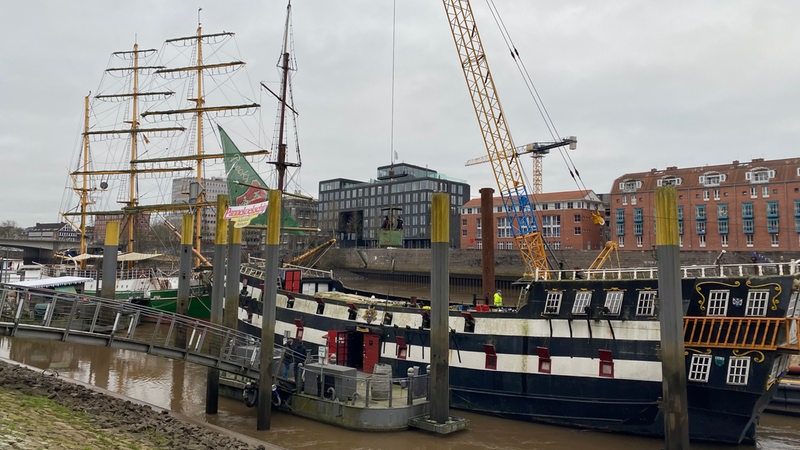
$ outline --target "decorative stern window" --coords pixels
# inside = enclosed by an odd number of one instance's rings
[[[688,377],[688,381],[703,382],[708,382],[709,378],[712,359],[712,355],[702,354],[694,354],[692,357]]]
[[[613,315],[619,315],[621,308],[624,292],[625,291],[619,290],[611,290],[607,291],[604,306],[607,310],[606,314]]]
[[[732,385],[747,385],[749,376],[749,371],[751,359],[750,357],[741,357],[731,356],[729,360],[727,378],[727,384]]]
[[[547,315],[558,315],[560,311],[561,302],[563,294],[562,291],[553,290],[547,292],[547,295],[545,303],[545,308],[544,313]]]
[[[748,292],[745,315],[750,316],[762,317],[766,316],[768,302],[770,290],[754,289]]]
[[[587,290],[583,290],[576,292],[575,298],[572,310],[572,315],[587,315],[587,309],[590,308],[592,293],[594,292]]]
[[[728,303],[730,291],[726,290],[711,290],[709,293],[707,316],[726,316],[727,314]]]
[[[638,296],[636,312],[636,316],[655,316],[655,300],[657,296],[658,290],[648,290],[641,290],[638,292]]]

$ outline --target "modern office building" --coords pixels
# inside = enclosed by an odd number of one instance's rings
[[[445,192],[450,194],[450,247],[458,247],[460,241],[458,220],[460,207],[469,200],[470,186],[465,182],[448,178],[434,170],[405,163],[393,165],[378,167],[376,180],[362,181],[340,178],[324,180],[319,183],[319,226],[324,234],[337,239],[342,247],[379,247],[381,240],[381,230],[395,230],[400,232],[399,246],[407,248],[430,248],[431,216],[431,194],[435,192]]]
[[[662,170],[654,169],[648,172],[624,174],[615,180],[610,196],[611,234],[619,245],[619,250],[632,249],[652,249],[655,244],[655,189],[660,186],[672,186],[676,187],[680,242],[682,250],[775,251],[800,251],[800,157],[775,160],[755,159],[749,162],[734,161],[730,163],[711,166],[683,168],[671,167]]]
[[[529,195],[530,200],[534,207],[536,216],[543,238],[552,250],[567,249],[601,250],[606,242],[606,226],[594,223],[592,219],[594,214],[605,215],[605,206],[598,195],[591,191],[567,191]],[[482,249],[481,198],[468,200],[461,208],[460,240],[462,249]],[[497,196],[493,198],[493,221],[491,225],[494,230],[496,248],[500,250],[518,250],[501,197]]]

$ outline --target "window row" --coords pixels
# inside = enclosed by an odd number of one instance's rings
[[[651,317],[655,315],[656,301],[658,290],[644,289],[638,290],[635,314],[638,316]],[[606,315],[619,315],[621,311],[625,291],[616,289],[606,290],[602,311]],[[594,291],[588,290],[580,290],[575,293],[574,300],[571,311],[572,315],[591,315],[592,311],[591,304]],[[544,311],[545,315],[558,315],[561,310],[562,302],[564,295],[564,291],[552,290],[547,292]]]
[[[717,357],[707,354],[694,354],[691,360],[687,380],[691,382],[700,382],[707,383],[709,380],[714,358],[723,359],[717,365],[721,365],[725,360],[721,357]],[[747,385],[751,363],[751,357],[746,357],[732,356],[728,359],[726,383],[730,385]]]

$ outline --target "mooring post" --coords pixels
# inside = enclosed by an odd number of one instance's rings
[[[266,256],[262,309],[261,340],[258,392],[257,415],[257,431],[270,429],[273,362],[274,346],[274,336],[276,313],[276,306],[279,244],[281,217],[281,190],[270,190],[268,200],[266,242],[265,252]]]
[[[190,284],[192,276],[192,247],[194,227],[194,216],[191,214],[184,214],[182,222],[181,239],[179,263],[179,275],[176,305],[176,312],[185,316],[188,312],[190,293]],[[187,335],[185,325],[179,323],[175,335],[175,343],[176,347],[185,349],[187,344]]]
[[[662,373],[662,404],[664,419],[664,432],[665,450],[689,449],[688,416],[684,351],[682,296],[680,272],[678,219],[676,201],[676,189],[672,186],[656,188],[656,253],[658,258],[660,310]]]
[[[448,324],[449,296],[449,194],[440,192],[432,195],[431,224],[432,229],[431,236],[432,256],[431,279],[431,329],[430,333],[431,349],[430,359],[432,388],[430,412],[430,419],[441,424],[446,423],[449,419],[449,328]]]
[[[106,232],[103,252],[101,297],[111,299],[115,299],[115,292],[117,273],[117,257],[119,242],[119,227],[120,223],[116,221],[107,222],[106,228]]]
[[[222,325],[223,303],[225,299],[225,266],[227,239],[227,221],[224,216],[227,208],[227,195],[218,195],[216,205],[216,219],[215,248],[212,272],[212,281],[210,321],[215,325]],[[214,367],[207,367],[206,414],[214,414],[218,413],[220,371]],[[222,336],[214,336],[210,343],[209,349],[211,354],[218,355],[222,344]]]
[[[237,329],[237,323],[239,300],[239,283],[241,260],[242,229],[234,227],[232,221],[228,226],[229,233],[228,244],[228,256],[226,292],[223,323],[225,327],[235,330]]]
[[[493,305],[493,295],[496,289],[495,268],[495,228],[488,225],[494,223],[493,212],[493,197],[494,189],[486,187],[479,190],[480,194],[481,216],[481,223],[484,224],[481,228],[482,289],[483,297],[486,304]]]

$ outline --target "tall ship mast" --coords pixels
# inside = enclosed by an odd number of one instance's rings
[[[84,139],[78,169],[72,172],[73,186],[81,206],[75,210],[64,213],[64,217],[81,216],[80,224],[70,220],[74,228],[85,230],[86,216],[122,218],[121,241],[128,252],[137,251],[135,231],[149,223],[149,214],[172,214],[189,213],[195,215],[195,227],[192,238],[195,255],[200,255],[203,232],[203,211],[210,203],[203,185],[208,177],[225,175],[222,162],[215,161],[223,158],[218,138],[209,122],[220,124],[231,118],[256,113],[260,105],[236,86],[239,76],[235,75],[246,64],[237,57],[230,56],[234,33],[228,32],[207,34],[199,23],[194,35],[166,40],[162,50],[140,50],[136,44],[133,51],[113,53],[112,58],[121,58],[129,63],[125,66],[107,69],[98,95],[85,108]],[[188,201],[176,202],[174,192],[166,186],[179,176],[191,179]],[[117,207],[96,200],[101,193],[116,193]],[[123,102],[123,112],[111,113],[105,102]],[[258,149],[241,153],[245,156],[268,155],[269,151]],[[230,131],[246,131],[253,127],[225,124]],[[100,125],[110,115],[112,126]],[[110,78],[120,78],[116,84],[107,82]],[[125,143],[123,152],[119,147],[120,137]],[[158,57],[165,64],[151,64]],[[259,142],[261,138],[255,137],[248,142]],[[99,148],[97,141],[108,141]]]
[[[123,103],[121,122],[110,125],[91,125],[92,109],[89,95],[84,100],[84,130],[82,134],[81,156],[77,169],[70,173],[73,183],[73,189],[79,197],[79,210],[61,213],[66,220],[81,232],[80,250],[82,254],[87,251],[87,215],[121,217],[123,222],[121,229],[126,250],[132,253],[135,249],[134,231],[136,216],[121,214],[124,209],[133,209],[139,204],[138,173],[160,171],[156,169],[141,168],[137,165],[139,141],[150,142],[148,136],[165,136],[182,132],[186,128],[179,126],[165,126],[141,127],[139,119],[140,102],[165,99],[173,95],[173,91],[142,91],[139,86],[140,77],[164,67],[149,64],[156,54],[156,49],[141,49],[136,42],[131,51],[114,52],[111,59],[117,64],[121,60],[128,65],[114,65],[105,71],[105,75],[125,80],[121,86],[93,96],[97,103]],[[94,167],[91,151],[91,142],[104,142],[124,140],[123,147],[130,156],[128,166],[111,167],[103,164],[103,168]],[[90,211],[88,207],[96,203],[93,194],[108,189],[111,177],[122,181],[116,202],[123,205],[122,210]],[[74,215],[78,217],[80,225],[76,226],[73,220]],[[105,110],[98,105],[95,110]]]

